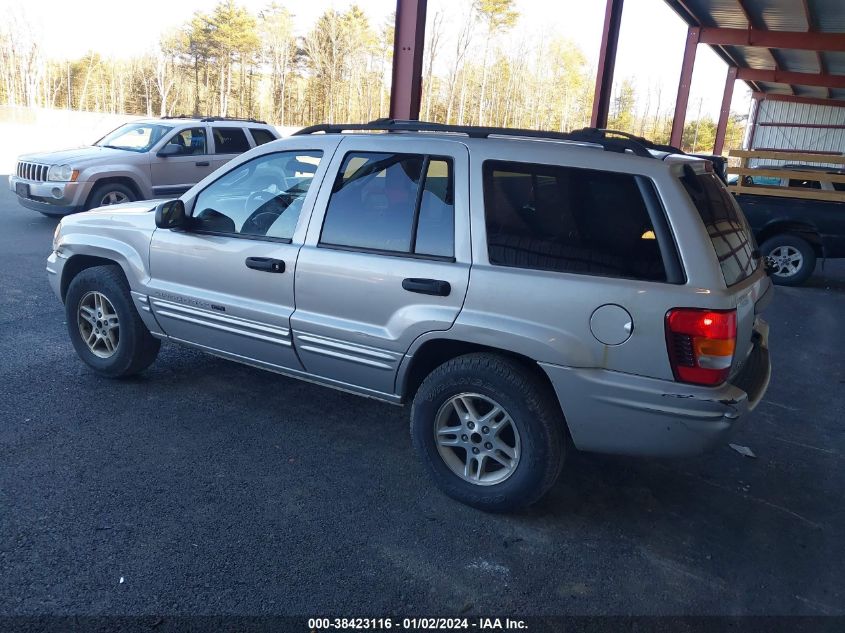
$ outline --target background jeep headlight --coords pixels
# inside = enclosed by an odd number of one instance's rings
[[[69,182],[75,181],[78,176],[78,170],[73,169],[68,165],[60,165],[58,166],[52,166],[49,168],[47,177],[48,181]]]

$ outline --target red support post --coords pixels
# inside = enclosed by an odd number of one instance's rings
[[[679,84],[671,132],[670,145],[681,147],[682,140],[692,78],[695,61],[697,46],[699,42],[700,28],[690,26],[688,31]]]
[[[593,103],[591,119],[591,127],[606,128],[608,120],[619,34],[624,0],[607,0],[606,9]]]
[[[723,151],[727,125],[729,120],[731,103],[734,89],[734,85],[737,77],[737,67],[731,65],[728,69],[719,118],[714,145],[713,153],[716,155],[721,155]]]
[[[394,41],[394,50],[390,106],[390,118],[399,119],[419,119],[422,88],[423,51],[424,49],[427,0],[397,0]]]

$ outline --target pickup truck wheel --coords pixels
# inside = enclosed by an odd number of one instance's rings
[[[768,239],[761,247],[761,251],[769,260],[773,267],[772,282],[779,285],[792,286],[803,284],[812,274],[815,268],[816,256],[812,246],[805,240],[797,236],[788,234],[782,234]]]
[[[136,201],[135,193],[130,188],[125,185],[117,183],[106,183],[95,187],[90,196],[86,209],[90,209],[122,203]]]
[[[540,499],[556,481],[562,467],[564,454],[564,421],[556,399],[544,383],[519,364],[505,357],[486,353],[476,353],[455,358],[438,367],[425,379],[414,399],[411,412],[411,433],[414,447],[436,484],[448,495],[466,504],[488,511],[510,511],[531,505]]]
[[[128,284],[118,266],[99,266],[82,270],[70,283],[65,300],[66,321],[71,341],[79,357],[100,375],[116,378],[130,376],[138,373],[154,362],[160,347],[160,341],[152,336],[145,326],[132,302]]]

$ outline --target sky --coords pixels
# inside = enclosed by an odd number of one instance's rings
[[[26,15],[43,34],[45,51],[50,56],[77,57],[92,49],[106,56],[132,56],[152,49],[162,32],[187,20],[197,10],[211,11],[216,0],[145,0],[141,3],[124,0],[39,0],[38,4],[23,0],[0,0],[0,16],[16,5],[24,5]],[[640,96],[651,87],[663,85],[663,103],[673,103],[676,95],[686,34],[686,24],[661,0],[625,0],[614,84],[626,78],[632,78]],[[571,39],[581,47],[593,68],[598,60],[605,6],[605,0],[515,0],[520,18],[510,37],[539,37],[553,35]],[[689,104],[688,120],[700,114],[718,118],[727,66],[707,45],[698,48]],[[343,11],[353,2],[349,0],[275,0],[294,14],[296,27],[300,34],[305,34],[321,13],[330,7]],[[383,23],[396,8],[396,0],[357,0],[357,4],[365,11],[376,25]],[[458,17],[469,0],[429,0],[429,17],[439,10]],[[732,107],[735,112],[747,115],[750,105],[750,90],[741,82],[737,82]],[[266,6],[270,0],[236,0],[254,12]]]

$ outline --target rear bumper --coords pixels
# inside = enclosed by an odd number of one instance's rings
[[[38,182],[21,179],[16,176],[9,176],[9,188],[16,193],[18,202],[25,207],[49,215],[61,216],[81,211],[83,211],[90,187],[88,182]],[[20,195],[17,190],[17,184],[23,184],[28,192],[27,196]]]
[[[771,372],[767,340],[767,326],[761,320],[754,347],[739,373],[730,382],[715,388],[708,388],[599,369],[583,369],[541,364],[552,382],[563,409],[574,444],[579,450],[637,456],[669,457],[700,454],[727,442],[732,435],[761,400],[768,386]]]

